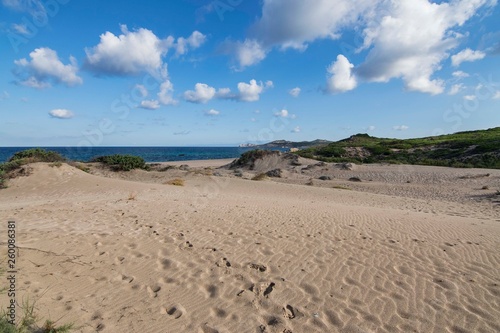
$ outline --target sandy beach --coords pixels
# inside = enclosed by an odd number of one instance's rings
[[[301,159],[292,164],[285,160],[272,158],[258,162],[253,168],[224,168],[231,160],[195,161],[161,164],[173,166],[167,170],[114,172],[92,167],[90,174],[64,163],[59,167],[42,163],[32,164],[30,175],[10,180],[7,189],[0,190],[1,247],[2,259],[6,251],[6,221],[16,221],[18,304],[25,298],[36,302],[36,310],[40,317],[62,323],[75,323],[75,332],[188,332],[211,333],[256,332],[289,333],[330,332],[362,333],[385,332],[500,332],[500,197],[494,193],[500,189],[500,170],[470,169],[391,165],[356,165],[342,166]],[[280,169],[279,177],[265,177],[260,181],[251,181],[256,175]],[[172,179],[182,179],[184,186],[168,185]],[[0,305],[8,302],[6,294],[0,294]]]

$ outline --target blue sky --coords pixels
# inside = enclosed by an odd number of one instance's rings
[[[338,140],[360,132],[381,137],[417,137],[500,126],[500,9],[496,0],[409,1],[369,0],[191,0],[164,1],[0,0],[0,146],[183,146],[234,145],[247,142],[258,143],[279,139],[296,141],[321,139]]]

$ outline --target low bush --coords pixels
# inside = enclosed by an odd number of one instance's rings
[[[12,162],[18,160],[23,160],[27,163],[40,162],[62,162],[66,160],[63,156],[56,152],[38,148],[31,149],[20,151],[16,153],[10,158],[8,162]]]
[[[97,162],[102,163],[108,166],[112,169],[116,171],[129,171],[135,169],[146,169],[147,167],[145,162],[143,158],[138,156],[129,155],[125,155],[115,154],[116,155],[100,156],[95,158],[90,162]]]

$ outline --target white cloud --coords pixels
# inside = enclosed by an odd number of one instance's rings
[[[23,35],[29,35],[33,32],[30,32],[25,24],[12,24],[12,29],[17,33]]]
[[[184,93],[184,99],[187,101],[194,103],[205,103],[215,97],[216,93],[216,89],[206,84],[202,83],[196,83],[195,86],[195,90],[189,90]]]
[[[246,39],[243,43],[239,42],[234,45],[235,52],[236,54],[236,58],[238,62],[241,69],[245,67],[253,65],[258,63],[263,60],[266,56],[266,52],[258,41]]]
[[[164,105],[174,105],[178,103],[177,100],[174,99],[173,94],[173,89],[174,91],[173,85],[170,80],[166,79],[160,86],[160,90],[157,95],[160,103]]]
[[[33,18],[37,20],[37,22],[45,22],[47,19],[47,13],[45,7],[42,2],[43,1],[37,0],[2,0],[2,4],[6,7],[16,11],[23,12],[30,14]]]
[[[148,96],[148,91],[144,85],[136,84],[134,88],[138,90],[140,95],[142,96],[140,97],[144,97]]]
[[[295,119],[297,115],[289,113],[289,111],[285,109],[283,109],[279,111],[274,113],[274,116],[277,117],[286,118]]]
[[[397,126],[393,126],[393,129],[399,131],[404,131],[408,129],[409,129],[409,127],[405,125],[399,125]]]
[[[74,117],[74,113],[69,110],[65,109],[54,109],[49,112],[49,115],[54,118],[63,119],[69,119]]]
[[[280,111],[275,113],[274,115],[277,117],[287,118],[289,114],[288,110],[284,109],[283,109]]]
[[[341,28],[356,22],[361,13],[362,13],[371,7],[375,1],[363,0],[354,1],[350,0],[316,0],[313,5],[310,1],[300,0],[265,0],[263,5],[262,16],[251,29],[251,33],[267,48],[278,46],[282,48],[291,48],[303,50],[307,47],[307,43],[311,42],[317,39],[328,38],[333,39],[338,38],[339,34]]]
[[[206,110],[205,115],[210,116],[216,116],[220,114],[220,112],[214,109],[211,109],[207,111]]]
[[[257,82],[254,78],[248,82],[250,83],[243,82],[239,82],[237,86],[238,91],[237,93],[233,93],[230,88],[221,88],[217,89],[204,83],[199,83],[195,84],[195,89],[186,91],[183,95],[184,99],[187,101],[195,103],[206,103],[213,99],[232,100],[246,102],[254,102],[259,100],[261,95],[265,90],[273,87],[273,81],[266,81],[265,83]]]
[[[369,131],[373,131],[377,128],[375,126],[371,125],[369,126],[368,126],[366,130]]]
[[[141,108],[149,110],[155,110],[160,108],[160,104],[158,100],[145,100],[140,103],[139,108]]]
[[[294,88],[290,90],[289,89],[289,94],[294,97],[298,97],[299,96],[301,92],[301,88],[297,87]]]
[[[206,36],[198,31],[194,31],[191,35],[191,36],[187,38],[179,37],[175,46],[176,51],[176,55],[181,55],[186,54],[189,48],[195,49],[200,47],[206,40]]]
[[[464,85],[461,83],[459,84],[453,84],[448,93],[450,95],[455,95],[460,92],[460,91],[464,89]]]
[[[51,86],[51,83],[60,83],[69,86],[75,86],[83,83],[82,78],[77,75],[78,69],[75,58],[70,56],[70,64],[63,64],[55,51],[49,48],[37,48],[29,54],[31,61],[24,58],[13,61],[17,66],[14,72],[18,78],[17,82],[23,85],[36,88],[46,88]]]
[[[342,55],[338,55],[336,61],[331,64],[327,70],[329,75],[327,84],[327,88],[328,92],[333,93],[340,93],[352,90],[357,87],[357,81],[355,77],[352,72],[354,65],[350,63],[346,57]]]
[[[467,48],[452,56],[451,59],[452,65],[456,67],[460,65],[463,62],[471,62],[482,59],[487,55],[483,52],[478,50],[475,51],[470,49],[471,48]]]
[[[462,71],[456,71],[452,73],[453,76],[457,78],[464,78],[469,77],[469,74]]]
[[[297,133],[301,132],[301,128],[298,126],[297,126],[290,131],[293,133]]]
[[[495,99],[500,99],[500,91],[496,91],[496,92],[493,96],[492,98]]]
[[[117,76],[136,75],[142,72],[146,72],[156,76],[160,73],[163,66],[162,56],[164,56],[173,43],[173,37],[169,37],[165,40],[161,40],[151,31],[147,29],[141,28],[136,31],[130,32],[125,25],[121,25],[121,35],[117,36],[108,31],[100,36],[100,43],[94,47],[85,49],[86,55],[86,67],[93,72],[99,75],[111,75]]]
[[[256,80],[251,79],[249,83],[242,82],[238,83],[239,99],[239,100],[247,102],[252,102],[257,101],[260,99],[260,95],[263,91],[264,88],[261,82],[259,85],[256,81]]]
[[[466,95],[462,97],[465,98],[463,99],[470,101],[474,101],[476,99],[476,95]]]
[[[425,0],[403,1],[373,0],[315,0],[313,5],[307,0],[263,0],[262,15],[250,30],[245,42],[241,43],[244,56],[238,56],[242,67],[253,65],[264,59],[275,46],[282,49],[291,48],[303,50],[312,42],[319,39],[334,39],[339,37],[343,31],[361,31],[363,41],[359,43],[353,41],[351,45],[340,45],[345,49],[343,54],[348,56],[348,51],[357,52],[366,51],[367,55],[354,70],[357,81],[386,82],[394,78],[403,80],[406,90],[435,94],[444,92],[444,81],[433,76],[441,68],[443,61],[449,58],[449,52],[458,46],[465,33],[462,27],[466,21],[476,14],[481,7],[492,7],[497,4],[495,0],[471,0],[435,1]],[[343,89],[355,86],[352,78]]]

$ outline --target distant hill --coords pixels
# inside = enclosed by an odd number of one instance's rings
[[[403,139],[378,138],[363,134],[356,134],[346,139],[320,146],[303,149],[296,153],[301,156],[331,162],[380,163],[390,163],[413,164],[461,167],[495,168],[500,170],[500,127],[484,130],[461,132],[453,134],[413,139]]]
[[[262,149],[283,148],[296,148],[303,149],[307,148],[320,146],[324,146],[332,142],[332,141],[317,139],[313,141],[307,141],[295,142],[284,140],[278,140],[270,142],[265,144],[253,146],[256,148]]]

